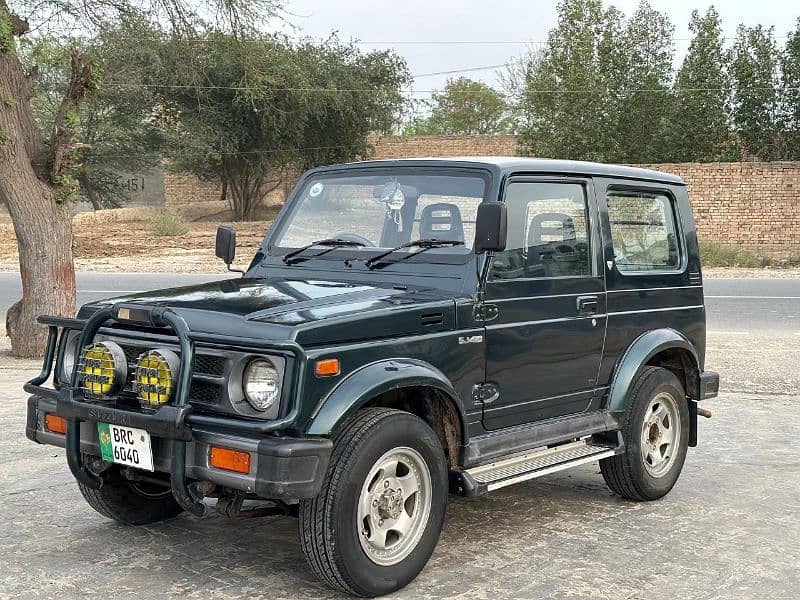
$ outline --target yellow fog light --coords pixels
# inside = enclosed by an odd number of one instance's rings
[[[83,350],[79,364],[79,383],[81,388],[91,395],[98,398],[115,394],[122,388],[127,376],[127,363],[124,352],[120,346],[112,342],[103,341],[94,343],[88,346]]]
[[[175,353],[166,349],[155,349],[142,354],[138,359],[135,374],[135,387],[141,407],[154,408],[165,404],[170,400],[175,387],[180,361]]]

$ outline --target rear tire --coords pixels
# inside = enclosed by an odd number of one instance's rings
[[[647,366],[640,370],[626,399],[627,420],[622,429],[625,449],[623,453],[600,461],[601,472],[608,487],[616,493],[628,499],[639,501],[657,500],[667,494],[676,483],[685,461],[688,445],[689,422],[688,403],[682,384],[672,372],[659,367]]]
[[[436,435],[426,423],[412,414],[387,408],[370,408],[361,411],[335,436],[333,453],[322,489],[316,498],[300,501],[299,526],[301,546],[309,564],[318,577],[334,588],[351,595],[373,597],[394,592],[411,582],[426,565],[437,543],[444,520],[448,489],[448,475],[444,453]]]
[[[131,482],[120,475],[115,466],[104,477],[103,485],[97,490],[77,481],[79,490],[89,505],[103,516],[127,525],[146,525],[173,518],[180,514],[183,510],[175,500],[170,489],[147,483]]]

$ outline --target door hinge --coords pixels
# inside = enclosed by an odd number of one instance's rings
[[[499,396],[499,390],[496,384],[490,383],[482,383],[480,384],[475,384],[472,389],[472,398],[475,403],[489,404],[495,401]]]
[[[484,322],[491,321],[499,316],[499,309],[497,305],[484,303],[475,305],[473,315],[474,320]]]

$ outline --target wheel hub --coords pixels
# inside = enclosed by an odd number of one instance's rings
[[[644,466],[651,476],[658,478],[667,474],[675,461],[681,436],[680,418],[675,398],[670,394],[663,392],[656,395],[650,402],[646,410],[641,435],[641,453]]]
[[[400,447],[389,451],[378,459],[370,470],[362,487],[357,514],[357,524],[361,546],[370,560],[378,565],[385,566],[396,564],[408,556],[414,549],[423,535],[430,513],[432,501],[432,485],[430,471],[421,454],[412,448]]]
[[[657,442],[661,436],[661,432],[659,427],[657,423],[651,422],[649,430],[649,439],[651,443]]]
[[[401,489],[393,489],[389,487],[390,483],[387,479],[385,483],[385,489],[380,493],[376,509],[381,519],[398,519],[403,508],[403,494]]]

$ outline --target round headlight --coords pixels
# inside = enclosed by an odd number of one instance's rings
[[[263,359],[254,359],[245,368],[243,376],[243,388],[246,399],[256,411],[266,411],[278,400],[281,384],[279,372],[270,360]]]
[[[154,349],[143,354],[138,358],[135,373],[135,388],[141,406],[145,408],[156,408],[168,402],[173,394],[180,364],[180,360],[174,352],[166,349]]]
[[[64,350],[62,358],[61,375],[61,379],[63,383],[70,383],[75,364],[77,347],[80,337],[80,333],[78,332],[68,336],[64,346]]]
[[[127,377],[127,363],[124,352],[121,347],[113,342],[104,341],[91,344],[83,350],[79,364],[79,378],[80,387],[90,395],[98,398],[115,394],[122,388]]]

